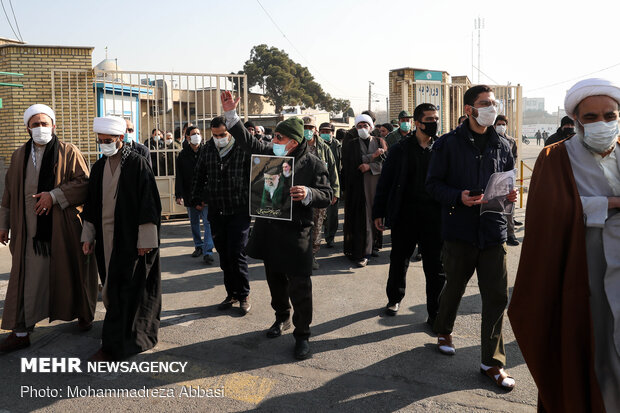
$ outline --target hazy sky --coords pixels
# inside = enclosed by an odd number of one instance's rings
[[[481,82],[489,84],[522,84],[525,97],[544,97],[547,110],[551,112],[562,106],[565,91],[580,78],[597,76],[620,80],[620,56],[616,51],[620,2],[609,0],[587,2],[571,0],[562,1],[442,0],[431,1],[403,0],[317,0],[311,1],[259,0],[285,35],[278,30],[256,0],[96,1],[92,0],[12,1],[23,39],[31,44],[94,46],[93,65],[104,59],[107,45],[110,58],[118,58],[119,67],[128,70],[224,73],[241,70],[253,46],[262,43],[284,49],[292,59],[308,67],[322,87],[333,96],[351,99],[355,112],[367,108],[368,80],[375,82],[373,109],[384,109],[388,90],[389,69],[412,67],[446,71],[453,75],[472,75],[472,38],[475,18],[479,16],[486,21],[481,35]],[[0,10],[0,36],[14,38],[3,12]],[[477,67],[477,34],[474,38],[474,63]],[[11,18],[8,0],[3,1]],[[472,81],[477,82],[477,71]]]

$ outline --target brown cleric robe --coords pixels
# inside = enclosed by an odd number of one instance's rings
[[[36,217],[32,195],[36,192],[40,167],[40,156],[36,156],[39,164],[35,167],[30,156],[26,157],[26,145],[21,146],[13,153],[10,166],[7,172],[5,189],[0,210],[0,228],[11,230],[10,250],[12,255],[12,264],[2,320],[2,328],[8,330],[31,328],[40,320],[49,317],[50,321],[59,320],[69,321],[78,318],[88,321],[93,321],[97,296],[97,273],[95,260],[88,261],[82,256],[80,239],[82,224],[79,214],[87,195],[89,170],[82,155],[74,145],[59,141],[58,160],[55,168],[54,194],[56,202],[51,209],[52,221],[51,253],[49,257],[35,256],[32,247],[32,238],[36,231]],[[26,158],[29,163],[24,165]]]
[[[590,303],[590,292],[586,251],[586,229],[584,223],[584,213],[567,150],[563,142],[544,148],[536,161],[529,190],[525,223],[527,229],[523,244],[517,276],[508,312],[511,324],[521,351],[539,390],[539,412],[605,412],[601,391],[594,368],[595,364],[593,327]]]

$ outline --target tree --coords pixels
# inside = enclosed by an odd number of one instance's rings
[[[246,73],[249,87],[258,85],[265,88],[265,97],[276,107],[276,113],[280,113],[285,105],[299,105],[308,108],[318,108],[332,112],[338,112],[345,111],[350,105],[350,101],[343,99],[334,99],[322,89],[321,85],[316,82],[307,68],[295,62],[283,50],[262,44],[253,47],[250,54],[250,59],[245,62],[243,70],[239,74]]]

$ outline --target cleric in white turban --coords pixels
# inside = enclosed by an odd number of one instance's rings
[[[32,116],[39,114],[43,114],[48,115],[54,125],[56,123],[56,119],[54,111],[48,106],[43,104],[34,104],[29,107],[24,113],[23,119],[25,126],[28,126],[28,122]]]
[[[382,241],[382,235],[374,226],[371,212],[377,185],[381,172],[387,146],[383,139],[370,135],[374,127],[372,118],[364,113],[355,117],[355,126],[358,137],[349,140],[343,144],[343,174],[347,176],[345,183],[345,217],[343,230],[344,234],[344,252],[357,266],[362,267],[367,265],[369,257],[381,247]]]
[[[516,281],[508,313],[517,341],[539,390],[539,407],[547,411],[620,412],[620,190],[619,117],[620,87],[613,82],[603,79],[586,79],[575,84],[566,94],[565,110],[576,122],[576,133],[573,137],[544,148],[537,160],[530,185],[526,215],[526,232]]]
[[[103,117],[98,117],[93,120],[93,129],[95,133],[99,134],[103,134],[113,136],[117,136],[124,135],[126,131],[126,122],[123,117],[111,116],[107,116]]]
[[[85,255],[95,254],[100,277],[103,285],[103,301],[107,311],[102,330],[102,347],[90,358],[95,361],[123,359],[151,348],[157,344],[161,302],[159,243],[159,230],[161,211],[161,203],[153,172],[146,158],[131,150],[124,140],[127,124],[122,117],[108,116],[95,118],[93,124],[103,156],[92,167],[89,185],[89,194],[83,210],[84,226],[82,233],[82,250]]]
[[[10,240],[12,262],[2,321],[2,329],[12,331],[0,344],[0,353],[7,353],[30,345],[30,333],[38,322],[44,319],[69,321],[78,319],[78,327],[82,332],[91,328],[95,310],[97,294],[97,278],[95,264],[86,262],[76,253],[80,248],[80,234],[82,226],[79,214],[87,196],[89,170],[83,156],[75,145],[61,141],[56,134],[56,119],[54,111],[48,105],[36,104],[31,106],[24,112],[23,119],[29,139],[13,153],[6,177],[6,184],[0,209],[0,243],[5,244]]]

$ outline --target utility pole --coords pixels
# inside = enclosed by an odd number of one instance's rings
[[[369,112],[371,109],[371,105],[372,93],[371,89],[375,82],[369,81],[369,85],[368,100],[368,108]]]
[[[471,34],[471,80],[473,83],[474,79],[474,31],[472,31]]]
[[[477,43],[478,49],[478,68],[477,73],[478,71],[478,77],[477,82],[479,85],[480,81],[480,77],[481,69],[480,71],[481,61],[481,29],[484,29],[485,24],[485,20],[478,17],[474,22],[474,26],[477,31],[478,31],[478,45]]]
[[[386,99],[386,105],[387,119],[388,124],[390,121],[389,103],[389,99],[387,96]]]

